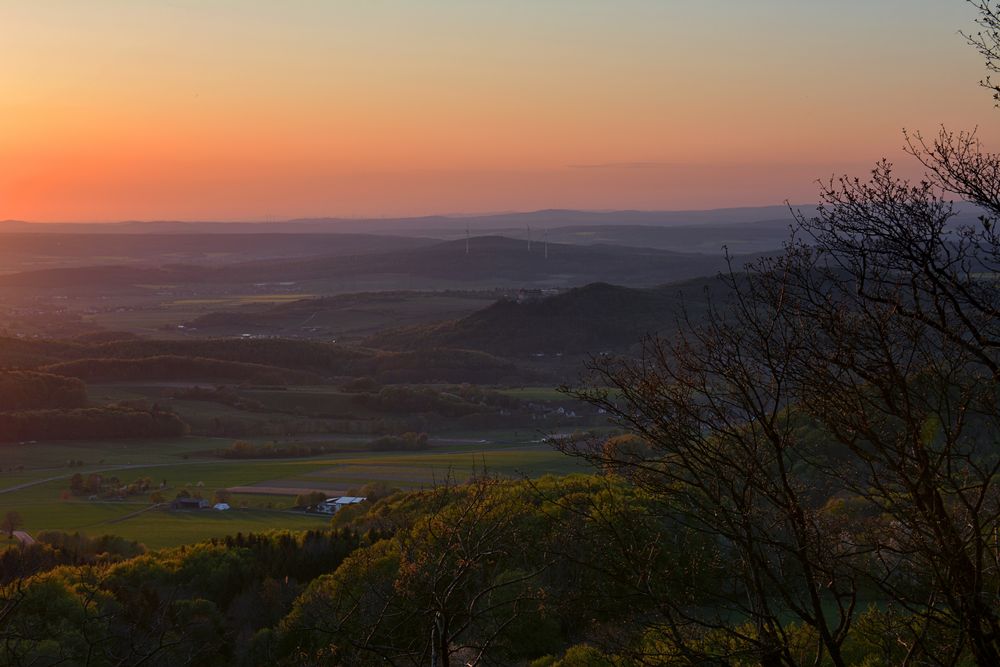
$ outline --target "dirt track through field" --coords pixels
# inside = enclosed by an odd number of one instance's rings
[[[128,520],[151,510],[166,507],[167,503],[157,503],[159,504],[150,505],[134,512],[112,519],[102,522],[105,524],[110,524],[117,523]]]
[[[314,491],[327,494],[327,498],[345,494],[347,489],[336,490],[320,489],[313,487],[271,486],[236,486],[225,489],[231,493],[248,494],[275,495],[286,495],[293,496]]]

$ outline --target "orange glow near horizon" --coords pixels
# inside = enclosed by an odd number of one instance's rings
[[[900,150],[902,126],[932,132],[941,123],[958,128],[978,127],[988,146],[1000,144],[989,96],[977,87],[982,64],[956,31],[971,28],[974,15],[965,3],[928,0],[822,3],[775,0],[711,3],[579,0],[467,2],[280,3],[276,1],[133,3],[98,0],[92,3],[6,3],[0,7],[0,86],[0,218],[46,221],[145,219],[247,219],[330,216],[391,216],[554,208],[684,209],[810,201],[818,178],[862,171],[886,154],[909,176],[918,173]]]

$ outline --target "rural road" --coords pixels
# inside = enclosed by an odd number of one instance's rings
[[[13,531],[13,537],[20,541],[23,545],[28,546],[36,543],[35,539],[25,531]]]

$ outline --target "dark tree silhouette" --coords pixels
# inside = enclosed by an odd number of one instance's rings
[[[984,58],[986,68],[989,73],[980,83],[984,88],[993,91],[994,99],[1000,104],[1000,85],[994,83],[990,75],[1000,72],[1000,3],[989,0],[968,0],[979,12],[980,16],[977,22],[980,29],[970,34],[963,33],[970,44],[976,48]]]
[[[0,529],[7,533],[9,539],[12,538],[15,531],[24,525],[23,519],[19,513],[15,511],[8,511],[4,516]]]
[[[1000,276],[1000,155],[986,151],[974,133],[942,130],[933,138],[905,132],[908,151],[927,171],[917,184],[897,178],[889,162],[878,163],[867,179],[845,177],[822,184],[817,215],[795,214],[793,234],[783,253],[726,275],[733,300],[710,310],[707,325],[684,322],[676,341],[647,340],[641,360],[596,359],[591,385],[573,393],[598,405],[645,442],[645,447],[607,447],[596,441],[561,445],[669,499],[677,515],[717,537],[741,565],[732,571],[732,584],[741,586],[746,603],[723,599],[718,604],[750,620],[754,631],[745,634],[677,605],[661,605],[674,629],[695,626],[731,635],[730,650],[749,650],[761,664],[797,664],[783,619],[795,618],[815,631],[819,640],[810,660],[840,662],[838,641],[852,624],[854,593],[859,585],[876,591],[889,605],[883,630],[903,652],[904,662],[1000,664],[1000,567],[997,537],[1000,532],[999,456]],[[968,38],[985,56],[990,72],[1000,71],[1000,3],[976,1],[984,31]],[[676,631],[671,638],[687,651],[705,650],[698,633]],[[954,196],[980,211],[974,223],[958,217]]]

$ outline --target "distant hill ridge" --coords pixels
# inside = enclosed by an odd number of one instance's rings
[[[499,236],[479,236],[474,238],[441,242],[410,248],[364,254],[237,263],[219,267],[184,265],[166,265],[156,268],[132,267],[117,265],[47,269],[0,275],[0,286],[12,287],[117,286],[132,284],[188,284],[195,283],[242,284],[275,281],[312,281],[369,275],[411,276],[442,281],[572,286],[595,282],[606,282],[640,286],[648,286],[714,274],[726,267],[722,254],[684,253],[661,249],[605,244],[585,245],[558,243],[533,243],[530,252],[526,240]],[[738,263],[754,256],[738,257]]]
[[[652,288],[637,289],[602,283],[594,283],[550,297],[523,301],[503,300],[461,319],[428,326],[408,327],[387,331],[372,337],[367,341],[370,346],[385,349],[414,350],[446,347],[485,351],[495,355],[518,356],[537,354],[592,354],[604,351],[620,351],[636,344],[645,336],[672,332],[683,311],[696,318],[705,312],[709,297],[720,301],[728,291],[719,278],[702,278],[685,282]]]
[[[217,233],[258,233],[355,232],[366,233],[419,228],[463,229],[467,226],[478,229],[509,225],[521,227],[525,225],[668,225],[710,223],[729,224],[791,218],[788,205],[772,205],[695,210],[626,210],[598,211],[563,209],[547,209],[524,212],[440,215],[382,218],[323,217],[290,219],[283,221],[142,221],[33,223],[16,220],[0,221],[0,232],[7,231],[145,233],[189,233],[193,231],[211,231]],[[792,206],[810,213],[815,210],[814,204]]]

